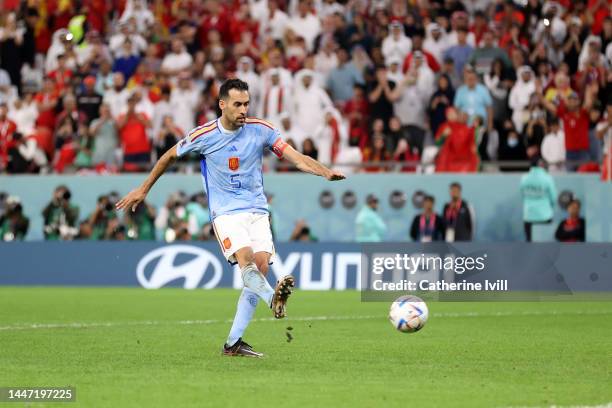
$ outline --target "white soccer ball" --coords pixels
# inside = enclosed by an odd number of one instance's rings
[[[410,295],[406,295],[400,297],[394,301],[391,305],[389,313],[389,320],[394,327],[401,332],[408,333],[415,332],[423,328],[428,318],[428,308],[425,302],[418,297]]]

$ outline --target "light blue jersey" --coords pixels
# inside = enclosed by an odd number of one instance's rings
[[[201,169],[204,186],[208,196],[211,220],[222,215],[247,212],[268,213],[267,200],[264,193],[262,166],[262,159],[265,148],[270,148],[278,157],[282,157],[283,151],[287,146],[282,139],[279,131],[266,121],[253,118],[248,118],[243,126],[235,131],[224,130],[219,119],[207,123],[194,129],[178,144],[177,153],[179,157],[191,152],[199,153],[201,160]]]

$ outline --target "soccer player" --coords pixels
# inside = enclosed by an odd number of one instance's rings
[[[208,196],[212,224],[223,254],[230,263],[239,265],[245,286],[238,300],[237,311],[226,343],[223,348],[223,355],[258,357],[264,356],[241,339],[252,317],[260,298],[271,308],[275,318],[285,318],[287,300],[294,285],[294,278],[290,275],[281,278],[273,290],[265,278],[274,249],[269,221],[267,202],[263,191],[262,158],[265,147],[271,149],[276,156],[285,158],[296,166],[301,171],[324,177],[332,182],[346,178],[342,173],[329,169],[317,161],[298,152],[284,142],[279,131],[267,122],[259,119],[247,118],[249,99],[248,84],[238,79],[228,79],[221,85],[219,96],[219,106],[222,112],[221,117],[194,129],[183,139],[162,155],[142,185],[130,192],[116,204],[116,208],[135,211],[157,180],[175,160],[191,152],[200,153],[203,182]]]

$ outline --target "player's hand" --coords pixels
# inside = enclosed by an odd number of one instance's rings
[[[334,170],[330,170],[329,174],[326,177],[327,180],[332,181],[336,181],[346,179],[346,176],[340,172]]]
[[[141,188],[138,188],[133,190],[125,196],[119,201],[118,201],[116,205],[116,209],[119,210],[131,209],[132,212],[134,212],[140,203],[143,202],[146,196],[146,192]]]

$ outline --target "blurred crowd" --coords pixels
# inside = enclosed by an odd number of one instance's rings
[[[116,212],[115,205],[120,198],[118,193],[113,191],[98,197],[94,210],[89,214],[81,214],[79,207],[72,202],[72,193],[66,186],[60,185],[54,191],[50,200],[42,211],[44,240],[164,240],[165,242],[215,239],[209,216],[207,199],[203,192],[189,196],[180,190],[171,194],[163,207],[157,209],[146,201],[137,207],[135,211]],[[29,220],[24,216],[20,198],[0,192],[0,241],[23,240],[29,230]]]
[[[143,171],[190,129],[216,117],[219,85],[228,77],[238,77],[250,83],[251,115],[263,118],[280,128],[288,142],[304,153],[338,167],[361,162],[363,171],[479,171],[484,161],[498,160],[500,170],[525,170],[528,160],[541,155],[555,171],[601,171],[611,150],[612,6],[608,0],[229,0],[4,0],[0,18],[0,173]],[[269,161],[266,169],[291,170],[286,163]]]

